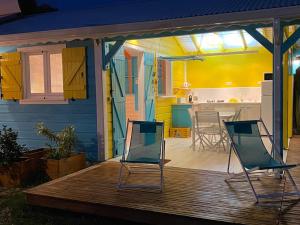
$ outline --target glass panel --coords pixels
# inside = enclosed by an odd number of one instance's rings
[[[217,34],[213,33],[206,33],[208,34],[203,34],[201,37],[200,44],[201,42],[201,48],[204,50],[219,50],[221,47],[222,43],[222,39]]]
[[[244,37],[248,48],[249,47],[256,47],[260,45],[252,36],[245,31],[243,31]]]
[[[39,55],[29,55],[29,65],[30,83],[30,92],[33,93],[43,93],[45,92],[44,81],[44,66],[43,55],[41,54]]]
[[[158,60],[158,94],[161,95],[166,95],[166,62],[163,60]]]
[[[54,93],[62,93],[63,91],[63,77],[62,58],[62,54],[60,53],[51,53],[50,56],[50,65],[51,83],[51,92]]]
[[[194,44],[192,39],[190,35],[186,35],[184,36],[179,36],[177,37],[180,43],[180,45],[182,45],[187,52],[196,52],[197,50],[196,46]]]
[[[229,32],[221,32],[218,34],[222,37],[224,45],[224,48],[243,48],[244,46],[243,41],[241,36],[240,31],[231,31]]]

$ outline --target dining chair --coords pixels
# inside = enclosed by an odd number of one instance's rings
[[[221,125],[219,114],[219,112],[213,111],[196,111],[195,114],[195,119],[196,117],[195,124],[195,132],[198,137],[199,145],[199,150],[202,146],[203,149],[212,148],[217,148],[219,151],[221,144],[226,152],[225,144],[224,143]]]
[[[238,121],[240,118],[241,113],[242,109],[241,107],[240,109],[236,111],[231,121]]]

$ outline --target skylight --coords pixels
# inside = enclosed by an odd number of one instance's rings
[[[245,31],[242,31],[245,39],[246,45],[249,47],[255,47],[259,46],[259,43],[249,34]]]
[[[225,48],[244,48],[244,45],[242,37],[240,31],[232,31],[228,32],[220,32],[219,34],[223,41],[224,47]]]
[[[206,50],[216,50],[220,49],[222,44],[222,40],[218,34],[214,33],[207,33],[209,34],[196,35],[196,39],[197,41],[200,45],[201,49]]]
[[[223,51],[234,49],[238,50],[242,49],[246,50],[248,48],[259,47],[260,45],[253,37],[244,30],[237,30],[233,31],[228,31],[211,33],[197,34],[187,35],[175,37],[185,52],[198,52],[199,50],[204,52],[207,51]],[[260,33],[264,35],[267,39],[271,40],[273,35],[272,34],[272,29],[268,28],[261,28],[257,29]]]
[[[186,51],[191,52],[196,52],[197,50],[197,49],[190,35],[186,35],[184,36],[179,36],[177,37],[180,42],[180,43]]]

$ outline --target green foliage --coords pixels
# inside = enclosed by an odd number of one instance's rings
[[[15,189],[3,190],[2,191],[0,187],[0,225],[113,225],[143,225],[136,223],[118,220],[111,219],[102,217],[98,217],[90,215],[68,212],[67,211],[51,209],[47,208],[35,207],[30,206],[26,201],[26,197],[22,189]]]
[[[46,144],[51,150],[48,156],[48,158],[53,159],[58,159],[70,157],[70,156],[74,151],[76,143],[76,137],[75,130],[74,126],[70,126],[66,127],[60,132],[56,133],[52,131],[43,124],[45,123],[38,123],[36,127],[38,135],[41,135],[46,137],[51,142]]]
[[[10,128],[6,128],[8,127],[4,125],[1,131],[0,132],[0,166],[8,166],[15,162],[19,161],[21,156],[23,155],[23,152],[27,151],[27,149],[24,145],[20,145],[17,143],[18,133],[14,131]]]

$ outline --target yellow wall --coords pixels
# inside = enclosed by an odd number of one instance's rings
[[[174,38],[170,37],[165,38],[148,39],[138,40],[130,40],[125,43],[130,47],[137,47],[145,52],[149,52],[158,53],[164,55],[182,55],[183,53],[181,49],[178,45]],[[173,98],[167,99],[156,97],[156,103],[155,116],[156,120],[165,122],[165,132],[166,138],[169,134],[169,127],[171,123],[171,104],[176,100]],[[108,148],[107,157],[108,159],[113,157],[112,146],[113,148],[112,127],[112,110],[110,98],[111,96],[110,92],[111,86],[110,70],[106,71],[106,83],[107,105],[107,114],[108,144]],[[156,71],[156,69],[153,70]]]
[[[113,152],[112,148],[113,144],[112,131],[112,113],[111,96],[111,91],[110,93],[111,87],[111,81],[110,70],[107,70],[105,74],[106,78],[106,93],[107,99],[106,97],[107,113],[107,123],[108,141],[108,147],[107,158],[109,159],[113,157]]]
[[[272,72],[272,54],[263,48],[260,48],[257,53],[247,54],[228,55],[218,56],[206,56],[204,62],[192,61],[188,62],[187,67],[188,81],[191,85],[191,88],[211,88],[234,87],[256,87],[261,86],[259,82],[263,80],[263,72]],[[160,54],[173,56],[178,55],[183,55],[183,51],[173,37],[167,37],[169,38],[164,38],[137,40],[126,41],[129,46],[135,46],[148,52],[160,53]],[[176,102],[176,98],[164,98],[156,96],[156,107],[155,116],[156,120],[165,122],[165,136],[169,136],[169,127],[171,127],[171,105]],[[284,114],[285,118],[284,131],[284,141],[286,147],[287,145],[287,137],[291,136],[292,104],[292,96],[291,92],[292,82],[292,78],[288,76],[285,76],[285,85],[286,90],[284,99],[285,103],[285,110]],[[172,62],[173,88],[182,86],[184,79],[184,67],[182,62]],[[109,149],[109,158],[113,157],[112,150],[112,117],[111,102],[107,99],[107,109],[108,117],[107,117]],[[107,97],[110,97],[110,73],[107,71]],[[226,82],[233,82],[230,86]]]
[[[145,51],[152,52],[164,55],[172,56],[181,55],[183,54],[182,50],[176,41],[173,37],[168,37],[164,38],[150,39],[128,41],[127,43],[141,48]],[[177,102],[175,98],[166,98],[157,96],[157,88],[155,88],[156,97],[155,102],[155,119],[158,121],[163,121],[165,126],[165,137],[169,137],[169,129],[171,126],[172,115],[171,114],[171,105]],[[154,71],[156,71],[156,62],[154,66]],[[157,75],[155,72],[155,78]]]
[[[290,73],[289,65],[288,60],[288,53],[286,53],[283,58],[283,68],[284,84],[284,88],[283,115],[284,124],[283,125],[283,140],[284,148],[288,149],[288,138],[292,138],[293,115],[293,77]]]
[[[187,66],[188,81],[191,85],[191,88],[212,88],[235,87],[258,87],[263,79],[263,72],[272,72],[272,54],[261,48],[257,53],[232,55],[212,56],[207,56],[203,62],[199,61],[188,61]],[[182,62],[175,62],[172,67],[174,75],[173,81],[174,87],[181,87],[183,82],[183,72],[184,70]],[[232,85],[225,84],[232,81]]]
[[[155,117],[157,121],[164,121],[164,133],[165,137],[169,137],[169,128],[172,127],[172,122],[171,105],[176,103],[176,98],[174,97],[157,97],[156,100],[156,108]]]

